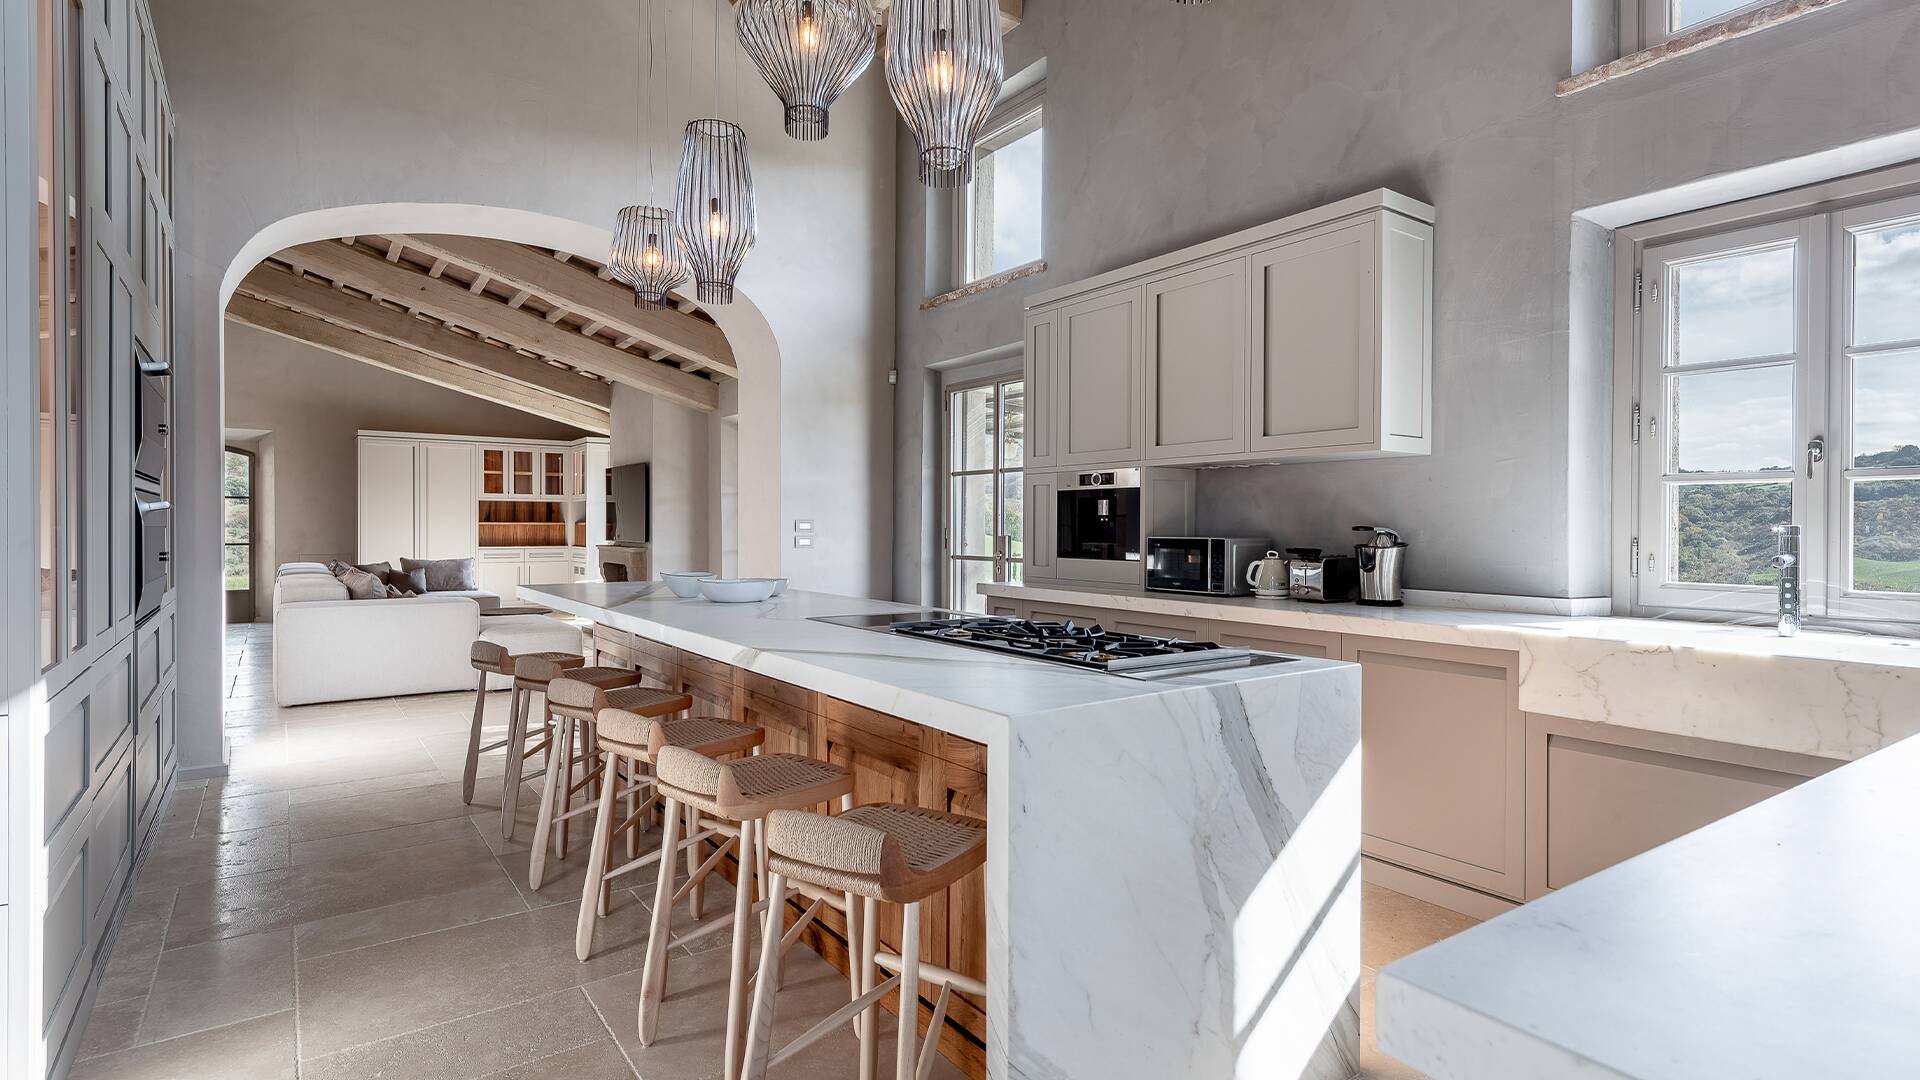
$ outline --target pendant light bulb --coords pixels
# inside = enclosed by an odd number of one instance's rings
[[[800,46],[809,52],[817,50],[820,42],[820,33],[815,14],[812,0],[802,0],[798,28],[798,37]]]
[[[717,240],[725,237],[727,230],[724,216],[721,211],[718,198],[709,199],[709,213],[707,227],[710,236]]]
[[[942,27],[935,34],[935,43],[929,70],[929,79],[934,88],[941,93],[951,93],[954,83],[954,60],[949,41],[950,31]]]

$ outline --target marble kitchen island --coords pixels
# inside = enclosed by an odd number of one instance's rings
[[[695,672],[730,666],[736,686],[784,687],[819,696],[821,710],[857,709],[984,746],[988,854],[985,876],[986,1075],[995,1078],[1345,1078],[1358,1069],[1360,738],[1359,669],[1353,664],[1307,659],[1142,680],[816,621],[820,617],[917,611],[910,606],[796,591],[762,604],[733,606],[679,598],[649,584],[612,583],[521,586],[519,598],[566,612],[680,655]]]

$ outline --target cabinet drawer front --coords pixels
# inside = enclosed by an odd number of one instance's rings
[[[695,699],[693,715],[706,715],[730,718],[733,714],[733,681],[730,667],[689,653],[681,653],[677,671],[680,688]]]
[[[603,648],[614,647],[625,649],[633,649],[635,640],[633,636],[623,631],[596,624],[592,631],[594,641],[597,647]]]
[[[742,669],[738,671],[737,688],[743,692],[793,710],[810,713],[815,710],[815,692],[760,674]]]
[[[1342,640],[1340,634],[1299,629],[1288,629],[1215,621],[1210,623],[1209,639],[1224,645],[1310,658],[1339,659],[1342,654]]]
[[[1250,447],[1255,452],[1365,444],[1376,438],[1378,424],[1376,392],[1378,349],[1376,264],[1378,223],[1369,220],[1282,244],[1251,256],[1253,328],[1249,386],[1253,412]]]
[[[905,750],[917,753],[934,754],[936,732],[905,720],[875,711],[838,699],[821,697],[820,713],[831,722],[850,732],[855,732],[872,739],[883,740]]]
[[[812,756],[815,752],[815,718],[813,713],[781,699],[749,691],[737,690],[736,718],[739,722],[761,728],[766,734],[764,753],[791,753]]]

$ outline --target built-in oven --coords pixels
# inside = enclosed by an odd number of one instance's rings
[[[164,493],[167,470],[170,459],[169,370],[166,365],[154,360],[144,347],[135,343],[138,370],[137,427],[135,433],[134,472],[136,486],[153,493]]]
[[[1248,568],[1270,548],[1272,542],[1263,538],[1187,537],[1148,537],[1146,554],[1146,588],[1150,590],[1233,596],[1249,593]]]
[[[158,611],[171,580],[171,507],[168,502],[136,494],[136,568],[138,576],[136,611],[136,621],[142,621]]]
[[[1058,489],[1056,509],[1057,558],[1103,562],[1138,562],[1142,555],[1141,470],[1134,468],[1066,475]]]

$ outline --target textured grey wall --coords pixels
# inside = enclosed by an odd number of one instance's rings
[[[1210,471],[1199,484],[1201,528],[1269,534],[1288,544],[1346,545],[1348,524],[1378,520],[1401,528],[1413,544],[1409,581],[1420,588],[1557,596],[1603,596],[1607,589],[1608,233],[1572,222],[1580,209],[1911,128],[1920,112],[1920,7],[1904,0],[1860,0],[1563,100],[1552,95],[1574,48],[1591,51],[1593,0],[1227,0],[1195,8],[1145,0],[1031,0],[1025,23],[1008,38],[1009,72],[1046,58],[1046,274],[924,313],[927,203],[912,181],[910,144],[902,141],[898,261],[901,383],[896,394],[895,593],[914,597],[933,580],[921,485],[925,365],[1018,340],[1023,296],[1374,187],[1388,186],[1437,206],[1434,452],[1429,458]]]

